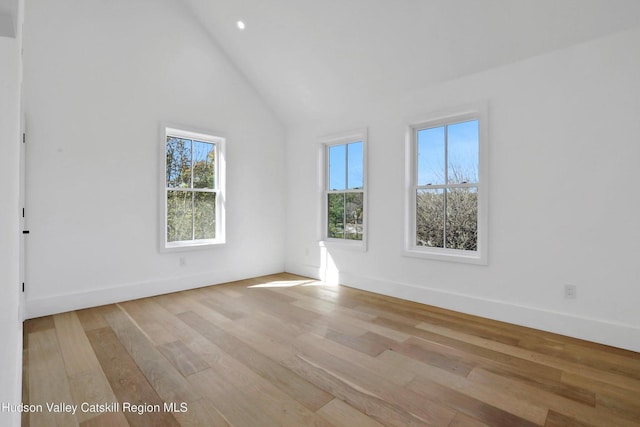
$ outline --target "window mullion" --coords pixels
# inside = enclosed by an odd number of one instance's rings
[[[191,177],[190,180],[191,196],[191,203],[192,225],[192,240],[195,240],[195,202],[194,179],[194,145],[195,145],[193,140],[191,140],[191,169],[190,173]]]
[[[413,210],[413,240],[414,244],[417,244],[418,220],[417,210],[418,200],[418,194],[417,192],[421,187],[418,180],[419,166],[419,156],[418,135],[419,131],[418,128],[413,128],[413,138],[415,143],[413,144],[414,154],[413,164],[414,170],[412,174],[413,175],[414,187],[412,196],[413,198],[413,205],[411,209]]]
[[[330,203],[329,196],[332,192],[330,186],[330,177],[331,179],[330,166],[331,163],[330,146],[328,145],[324,147],[325,156],[324,163],[325,178],[324,181],[326,191],[324,197],[325,202],[326,206],[324,210],[326,216],[324,222],[324,228],[325,230],[324,235],[328,237],[330,236],[330,225],[329,227],[330,215],[329,211],[330,207]]]
[[[219,197],[218,191],[220,179],[219,164],[220,157],[219,152],[219,144],[215,142],[214,147],[214,184],[212,190],[215,195],[214,210],[213,221],[214,219],[214,231],[216,238],[220,233],[220,224],[218,220],[219,204],[220,206],[221,201]]]
[[[214,170],[214,181],[213,190],[216,192],[219,184],[219,175],[218,171],[217,162],[219,161],[218,144],[214,144],[214,166],[213,164]]]
[[[349,153],[349,144],[345,144],[345,188],[343,194],[343,240],[346,240],[347,230],[346,231],[347,225],[347,203],[346,196],[349,188],[348,177]]]
[[[191,140],[191,148],[190,157],[191,155],[190,162],[190,182],[189,186],[192,190],[194,188],[193,183],[194,176],[193,172],[194,166],[193,162],[194,156],[194,142],[195,141]]]
[[[413,164],[414,170],[412,176],[413,174],[413,179],[417,190],[419,184],[418,180],[419,160],[418,134],[419,130],[415,127],[413,130],[413,136],[415,143],[413,146],[415,151]]]
[[[446,237],[447,233],[447,207],[448,197],[447,199],[449,181],[448,183],[448,125],[444,125],[444,157],[445,155],[444,164],[444,177],[443,200],[443,248],[447,247],[447,241]]]
[[[344,170],[345,176],[345,191],[349,189],[348,176],[348,170],[349,154],[348,156],[349,150],[349,145],[351,144],[345,144],[345,172]]]
[[[192,221],[191,226],[192,224],[192,230],[191,239],[195,241],[195,192],[191,190],[191,211]]]
[[[332,147],[327,145],[325,148],[325,157],[326,155],[324,167],[325,173],[325,184],[327,192],[328,194],[331,190],[330,180],[331,178],[331,173],[330,169],[331,163],[331,153],[330,148]]]

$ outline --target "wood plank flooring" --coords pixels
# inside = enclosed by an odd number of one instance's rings
[[[328,286],[310,279],[285,273],[25,321],[23,400],[37,411],[23,414],[23,426],[295,426],[434,426],[465,427],[488,426],[640,426],[640,354],[339,286]],[[58,403],[69,409],[56,411],[46,406]]]

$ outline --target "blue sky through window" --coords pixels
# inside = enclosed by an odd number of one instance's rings
[[[337,145],[329,147],[329,190],[344,190],[346,187],[346,175],[345,171],[346,165],[346,145]]]
[[[363,141],[352,142],[354,143],[335,145],[329,147],[329,190],[362,189],[364,184],[363,171]]]
[[[193,142],[194,146],[193,147],[193,159],[194,163],[201,161],[207,161],[210,154],[213,150],[214,146],[212,143],[203,142],[195,140]]]
[[[453,124],[448,126],[448,175],[449,183],[478,182],[479,141],[478,143],[479,122],[476,120]]]
[[[214,155],[215,145],[212,143],[193,140],[193,149],[194,181],[193,186],[199,188],[214,188],[214,161],[215,163]]]
[[[438,185],[445,184],[445,130],[447,134],[446,143],[448,160],[447,165],[448,183],[478,182],[479,120],[474,120],[433,128],[418,130],[417,135],[417,149],[418,153],[417,168],[417,185]]]
[[[215,144],[206,142],[169,136],[167,139],[167,187],[180,188],[214,188],[214,167],[215,160],[214,156]],[[191,182],[192,168],[194,168],[193,174],[194,182]]]
[[[418,131],[418,185],[430,185],[444,184],[444,174],[445,148],[444,127],[435,127],[437,128],[426,129]]]
[[[348,144],[348,182],[347,180],[348,189],[359,189],[363,188],[363,142],[355,142]]]

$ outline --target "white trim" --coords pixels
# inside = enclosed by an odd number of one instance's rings
[[[26,199],[27,157],[27,145],[24,139],[27,130],[26,123],[27,123],[26,114],[22,113],[21,115],[19,141],[20,146],[19,163],[19,209],[25,209],[19,213],[19,230],[28,230],[28,226],[27,213],[31,212],[27,210]],[[24,320],[24,309],[27,291],[26,283],[27,279],[26,270],[27,262],[26,258],[27,250],[27,236],[21,232],[19,238],[19,286],[25,285],[24,291],[20,288],[18,305],[19,319]]]
[[[417,285],[390,281],[374,277],[367,277],[340,271],[340,283],[351,287],[452,310],[473,315],[577,338],[638,352],[640,351],[640,326],[614,322],[606,320],[570,314],[519,304],[445,291]]]
[[[244,266],[232,269],[222,269],[212,272],[194,275],[165,278],[123,284],[116,286],[79,292],[75,292],[28,300],[26,308],[26,319],[35,318],[70,311],[154,296],[204,287],[273,274],[283,272],[283,265],[279,263],[271,263],[248,269]]]
[[[329,135],[320,138],[319,151],[319,172],[318,176],[319,184],[318,186],[321,200],[319,220],[320,226],[320,233],[319,242],[320,246],[340,247],[341,248],[363,251],[367,251],[368,231],[368,219],[369,215],[368,202],[368,128],[360,128]],[[328,172],[328,150],[330,146],[343,145],[356,142],[362,142],[363,148],[363,186],[362,190],[345,190],[345,192],[361,192],[363,195],[363,225],[362,240],[355,240],[331,238],[328,237],[328,208],[327,204],[328,184],[329,179]]]
[[[366,244],[363,244],[364,238],[363,234],[363,241],[346,239],[326,238],[318,242],[320,247],[325,247],[335,249],[345,249],[362,251],[366,251]]]
[[[161,123],[160,128],[161,142],[160,146],[159,195],[159,246],[160,252],[166,252],[183,251],[195,249],[206,249],[221,246],[226,243],[226,209],[226,137],[213,135],[217,133],[192,127],[165,123]],[[215,191],[209,191],[216,193],[216,205],[215,238],[173,242],[167,242],[167,212],[166,161],[166,139],[168,135],[205,142],[214,143],[215,155]]]
[[[326,145],[336,145],[359,141],[365,141],[368,136],[368,127],[364,127],[341,132],[339,132],[323,136],[319,138],[321,144]]]
[[[321,268],[302,265],[288,265],[286,271],[323,280],[330,277],[339,279],[339,283],[354,288],[469,314],[576,338],[633,351],[640,352],[640,327],[636,325],[614,322],[607,320],[577,315],[530,306],[441,290],[418,285],[394,281],[378,277],[369,277],[345,271],[325,271]]]
[[[488,104],[484,102],[443,110],[429,114],[427,119],[412,121],[407,127],[405,137],[405,214],[403,255],[410,257],[484,265],[488,265],[488,232],[489,192],[488,179],[489,161],[488,152],[489,148],[488,127]],[[467,251],[417,246],[415,242],[416,203],[415,188],[417,169],[417,159],[416,132],[420,129],[443,126],[470,120],[479,120],[479,182],[473,185],[478,190],[478,234],[477,251]],[[432,186],[437,189],[442,186]]]
[[[321,272],[323,271],[320,267],[312,265],[302,264],[290,264],[286,263],[285,266],[285,271],[289,273],[307,277],[312,278],[317,280],[321,280]]]
[[[210,133],[206,133],[198,132],[191,130],[185,130],[189,128],[183,127],[179,128],[175,127],[171,127],[167,126],[164,130],[164,135],[171,135],[179,138],[192,139],[204,142],[217,143],[225,140],[221,137],[214,136]]]

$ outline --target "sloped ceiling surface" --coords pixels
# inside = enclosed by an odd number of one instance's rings
[[[14,22],[16,18],[17,6],[17,0],[0,0],[0,37],[15,37],[15,28]]]
[[[196,18],[277,113],[286,124],[323,116],[327,111],[354,107],[365,102],[379,102],[391,96],[401,96],[416,87],[426,86],[530,57],[623,30],[640,24],[640,0],[312,0],[183,0]],[[246,22],[246,30],[240,31],[236,25],[237,20]]]

